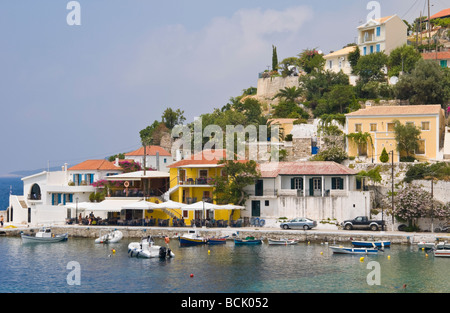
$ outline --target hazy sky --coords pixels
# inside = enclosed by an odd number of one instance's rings
[[[370,11],[366,8],[369,1],[355,0],[277,0],[85,0],[79,0],[81,25],[68,26],[66,19],[71,10],[66,9],[69,0],[7,0],[0,4],[0,101],[1,105],[0,136],[1,158],[0,175],[14,171],[40,168],[58,166],[67,162],[71,166],[88,159],[101,158],[117,153],[130,151],[139,147],[139,131],[159,119],[167,107],[184,110],[188,122],[192,122],[194,117],[225,105],[231,97],[239,96],[243,89],[257,85],[258,74],[271,65],[272,45],[277,47],[279,60],[296,55],[306,48],[317,48],[327,53],[355,41],[357,26],[364,22]],[[425,7],[425,0],[380,0],[382,16],[395,14],[411,22]],[[450,0],[432,0],[431,15],[450,6]]]

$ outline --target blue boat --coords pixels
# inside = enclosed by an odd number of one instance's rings
[[[373,254],[378,254],[379,251],[378,248],[360,248],[336,246],[330,246],[329,248],[336,254],[358,254],[362,255]]]
[[[206,244],[206,239],[200,236],[199,235],[196,230],[189,230],[189,232],[188,233],[181,236],[179,236],[179,240],[180,246],[190,246],[201,245]]]
[[[390,247],[391,242],[389,241],[352,241],[353,246],[358,247],[367,247],[372,248],[370,247],[385,248]]]
[[[257,245],[262,244],[262,240],[260,239],[256,239],[253,237],[247,237],[244,239],[234,239],[235,245]]]

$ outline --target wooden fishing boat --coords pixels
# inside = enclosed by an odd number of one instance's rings
[[[206,244],[206,239],[198,234],[197,230],[189,230],[188,233],[183,235],[179,236],[179,240],[180,246],[192,246]]]
[[[39,230],[35,235],[29,235],[22,233],[21,234],[22,242],[25,243],[46,243],[59,242],[68,240],[68,233],[60,234],[56,234],[52,233],[51,228],[44,227]]]
[[[244,239],[234,239],[235,245],[257,245],[262,244],[262,240],[261,239],[257,239],[253,237],[247,237]]]
[[[298,241],[293,239],[268,239],[268,244],[271,245],[293,245],[298,243]]]
[[[366,247],[371,248],[376,247],[383,248],[390,247],[391,242],[389,241],[352,241],[352,245],[356,247]]]
[[[228,236],[224,236],[226,237],[214,238],[215,237],[211,238],[208,238],[207,240],[207,244],[209,245],[213,245],[226,244],[226,239],[227,241]]]
[[[370,254],[378,254],[379,250],[378,248],[370,248],[362,247],[360,248],[352,247],[332,246],[328,247],[336,254],[365,254],[363,255]]]

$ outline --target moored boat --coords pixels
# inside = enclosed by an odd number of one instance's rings
[[[128,246],[128,254],[130,257],[143,258],[171,258],[175,256],[173,252],[172,252],[170,248],[156,245],[150,235],[147,237],[143,237],[140,242],[131,242]]]
[[[25,243],[46,243],[59,242],[68,240],[68,233],[60,234],[54,234],[50,228],[45,227],[40,229],[39,230],[35,235],[29,235],[22,233],[21,234],[22,242]]]
[[[293,239],[268,239],[268,244],[271,245],[293,245],[298,243],[298,241]]]
[[[352,241],[352,245],[356,247],[374,247],[383,248],[390,247],[391,242],[389,241]]]
[[[207,240],[207,244],[210,245],[226,244],[226,239],[227,241],[228,236],[224,236],[226,237],[214,238],[214,237],[212,238],[208,238]]]
[[[253,237],[247,237],[244,239],[234,239],[235,245],[257,245],[262,244],[262,240],[261,239],[257,239]]]
[[[119,241],[123,238],[123,234],[122,232],[118,230],[115,230],[103,235],[98,236],[100,237],[94,240],[95,243],[102,243],[106,244],[111,243],[115,243]]]
[[[378,248],[370,248],[362,247],[360,248],[352,247],[332,246],[328,247],[336,254],[376,254],[380,251],[379,250]]]
[[[197,230],[189,230],[187,234],[182,234],[184,235],[179,236],[179,240],[180,246],[192,246],[206,244],[206,239],[198,234]]]

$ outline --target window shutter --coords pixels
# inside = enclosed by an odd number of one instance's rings
[[[340,182],[340,189],[343,190],[344,188],[344,179],[343,178],[339,178]]]
[[[55,205],[55,194],[52,193],[52,205]]]
[[[310,196],[313,196],[314,194],[313,178],[310,178],[309,181],[309,190]]]
[[[295,178],[291,178],[291,189],[295,189]]]

